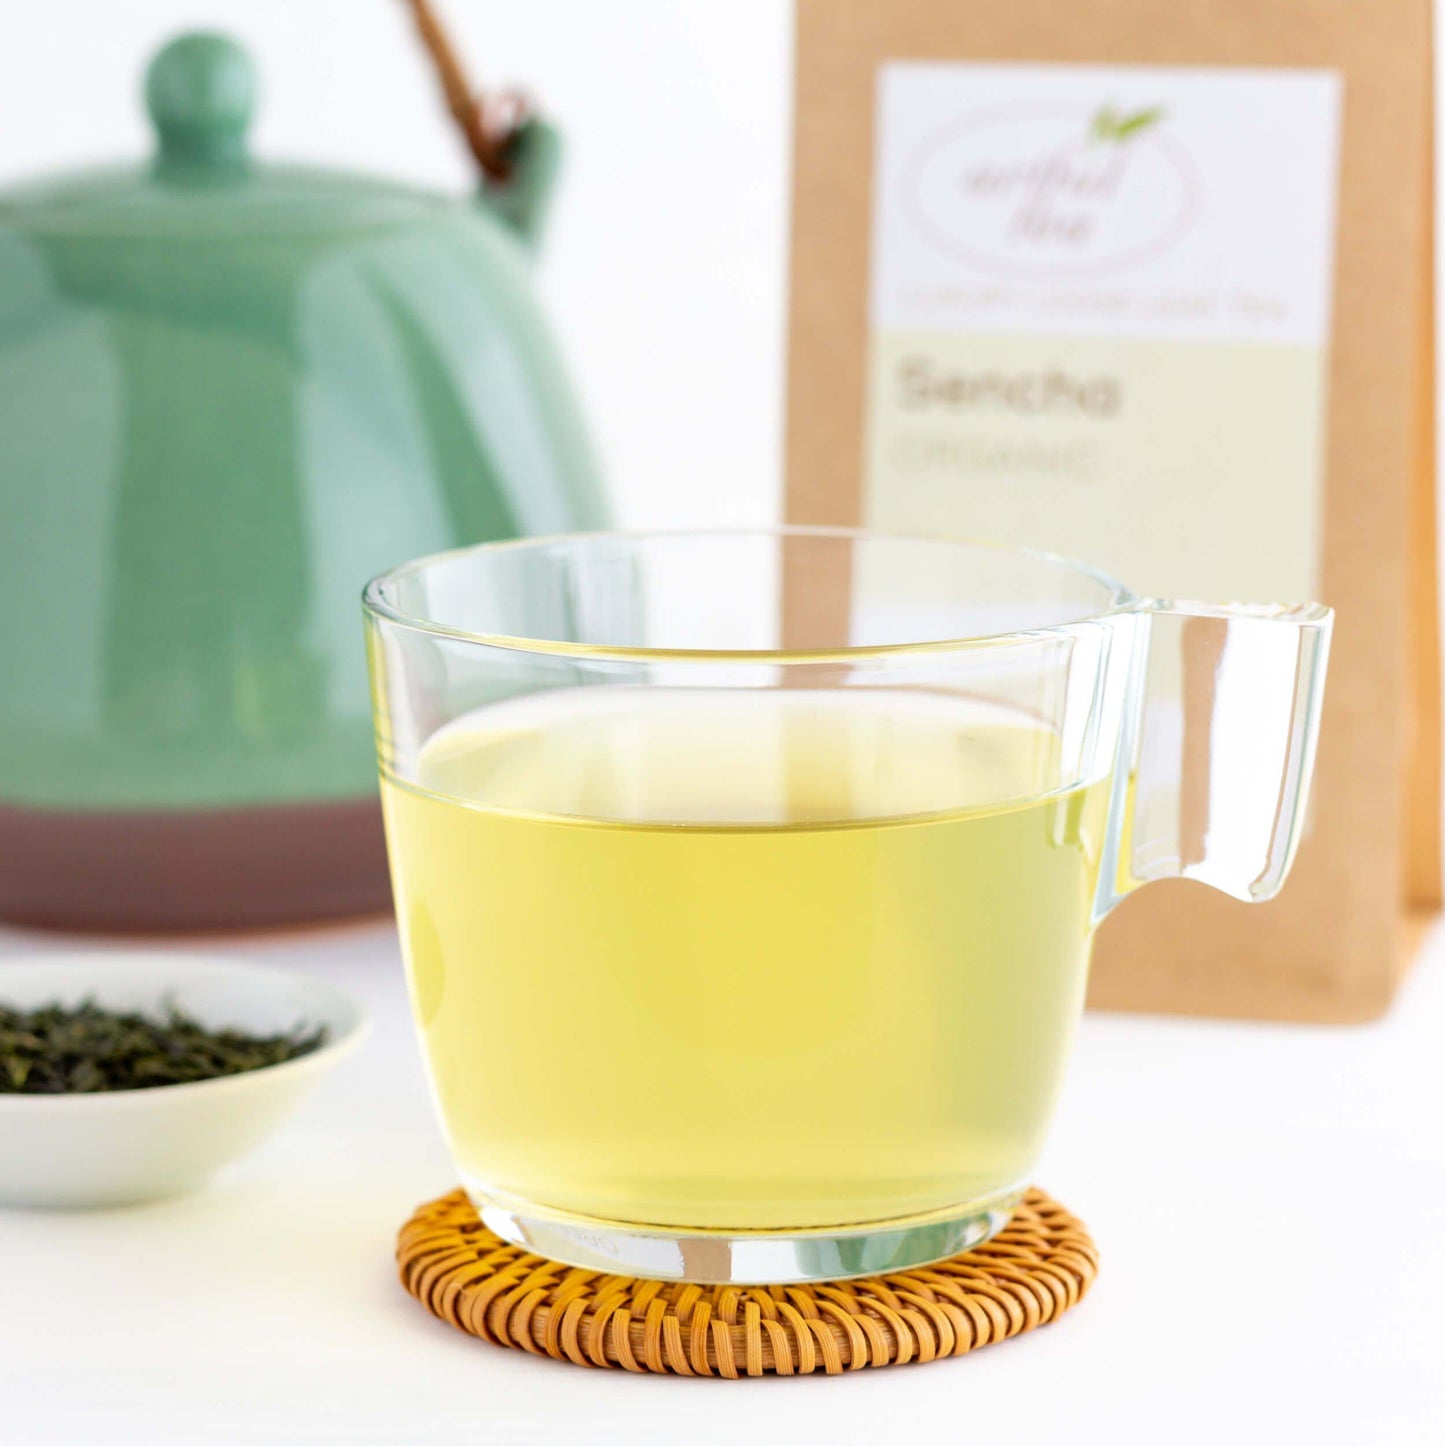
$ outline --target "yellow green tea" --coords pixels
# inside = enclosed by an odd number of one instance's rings
[[[843,1225],[911,1217],[988,1199],[1023,1184],[1040,1147],[1084,985],[1108,781],[1062,787],[1056,735],[1003,710],[941,694],[900,690],[676,690],[590,687],[540,695],[486,709],[442,729],[422,751],[415,784],[383,779],[394,879],[413,999],[439,1106],[467,1185],[492,1197],[616,1222],[739,1230]]]

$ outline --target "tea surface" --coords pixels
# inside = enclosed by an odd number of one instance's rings
[[[501,704],[444,727],[422,751],[416,785],[382,780],[397,900],[415,1010],[441,1112],[466,1184],[486,1194],[604,1220],[686,1228],[789,1229],[911,1217],[974,1202],[1024,1183],[1040,1147],[1084,987],[1108,780],[1058,787],[1056,736],[1003,711],[941,694],[861,688],[831,691],[582,688]]]

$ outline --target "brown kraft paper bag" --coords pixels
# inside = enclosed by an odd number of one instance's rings
[[[1124,902],[1099,931],[1090,1002],[1104,1008],[1333,1022],[1368,1020],[1387,1008],[1422,922],[1440,906],[1440,742],[1433,412],[1430,0],[1085,0],[1068,7],[1051,0],[798,0],[786,475],[788,520],[1023,542],[1084,558],[1144,593],[1267,602],[1321,599],[1338,612],[1309,827],[1283,895],[1252,907],[1191,884],[1164,882]]]

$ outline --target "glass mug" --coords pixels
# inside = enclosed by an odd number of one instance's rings
[[[423,559],[376,578],[364,593],[388,844],[410,990],[433,1090],[460,1177],[490,1228],[511,1241],[576,1266],[687,1280],[783,1283],[904,1269],[971,1247],[1001,1227],[1026,1186],[1044,1140],[1083,996],[1093,930],[1122,897],[1155,878],[1197,878],[1244,901],[1272,898],[1287,874],[1304,819],[1332,618],[1326,607],[1199,606],[1141,598],[1095,569],[1038,552],[832,529],[582,536],[486,545]]]

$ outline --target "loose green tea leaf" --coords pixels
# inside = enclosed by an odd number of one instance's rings
[[[0,1005],[0,1094],[65,1094],[137,1089],[216,1078],[284,1062],[312,1052],[326,1040],[325,1027],[299,1028],[280,1035],[252,1035],[233,1029],[212,1030],[170,1005],[160,1019],[136,1012],[111,1012],[88,1000],[74,1009],[56,1004],[28,1011]]]

